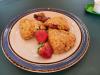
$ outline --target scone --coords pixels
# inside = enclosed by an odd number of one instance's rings
[[[44,24],[45,26],[50,28],[63,30],[69,30],[69,24],[67,20],[68,19],[66,19],[62,17],[55,17],[48,19]]]
[[[21,19],[19,23],[19,27],[22,38],[28,40],[26,39],[31,39],[33,37],[34,31],[35,26],[34,25],[33,20],[27,19]]]
[[[40,22],[35,20],[25,19],[21,19],[19,23],[20,23],[19,26],[20,31],[22,38],[26,39],[27,40],[32,38],[35,32],[39,29],[45,29],[45,25],[44,27],[43,24]]]
[[[62,30],[53,29],[49,29],[48,32],[48,39],[54,51],[54,54],[59,54],[63,53],[67,51],[72,47],[74,46],[75,42],[75,35],[70,32]]]

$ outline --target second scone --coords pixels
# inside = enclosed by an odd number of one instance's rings
[[[47,20],[44,24],[45,26],[50,28],[63,30],[69,30],[69,24],[68,20],[62,17],[58,16],[59,17],[54,17]]]
[[[72,47],[73,47],[75,43],[75,39],[76,39],[74,34],[70,32],[62,30],[53,29],[49,29],[48,32],[49,39],[48,37],[48,39],[54,51],[54,54],[59,54],[63,53],[67,51]]]

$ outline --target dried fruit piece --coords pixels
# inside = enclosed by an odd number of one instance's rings
[[[39,21],[44,22],[50,18],[48,17],[46,17],[44,13],[37,13],[39,14],[34,14],[34,18]]]

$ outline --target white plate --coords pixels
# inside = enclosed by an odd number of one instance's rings
[[[18,55],[22,58],[29,61],[33,62],[42,63],[48,63],[55,62],[59,61],[68,57],[75,52],[80,44],[81,40],[81,33],[80,29],[75,21],[73,20],[69,17],[60,13],[51,11],[40,11],[43,12],[46,16],[50,17],[61,16],[67,19],[70,24],[70,32],[74,33],[76,38],[75,46],[69,50],[69,51],[62,54],[57,55],[53,55],[52,58],[48,59],[44,59],[39,56],[37,52],[38,52],[38,44],[35,38],[31,39],[32,40],[27,40],[27,41],[23,39],[20,35],[19,28],[19,24],[20,18],[13,26],[10,33],[9,40],[10,46],[14,52],[14,53]],[[27,15],[20,19],[24,19],[26,18],[29,19],[34,19],[33,17],[34,13],[30,13],[32,14]],[[41,12],[35,12],[35,14],[39,13]]]

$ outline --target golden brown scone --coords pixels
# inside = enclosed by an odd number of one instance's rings
[[[43,24],[43,23],[35,20],[25,19],[21,19],[20,22],[19,27],[22,38],[26,39],[27,40],[32,38],[35,32],[39,29],[46,29],[45,25],[44,27]]]
[[[33,37],[34,31],[34,26],[35,28],[33,20],[27,19],[21,19],[19,23],[20,23],[19,26],[20,31],[22,38],[27,39],[25,40],[30,39]]]
[[[74,46],[75,42],[75,35],[70,32],[62,30],[53,29],[49,29],[48,32],[48,37],[49,35],[48,39],[54,51],[54,54],[59,54],[63,53],[67,51],[72,47]]]
[[[65,18],[61,17],[55,17],[48,19],[44,24],[45,26],[55,29],[68,30],[69,30],[69,24],[67,20]]]

